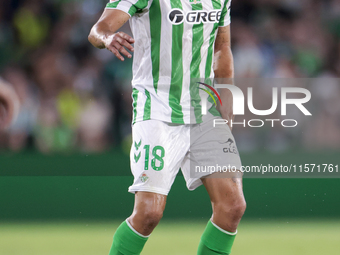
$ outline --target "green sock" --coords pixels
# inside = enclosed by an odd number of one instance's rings
[[[148,239],[148,237],[144,237],[139,234],[138,235],[135,231],[126,220],[118,227],[114,235],[113,240],[112,246],[110,250],[109,255],[136,255],[140,254],[145,244]]]
[[[209,221],[201,238],[201,240],[199,244],[198,249],[197,255],[214,255],[219,254],[224,255],[228,255],[231,253],[231,249],[237,232],[233,233],[230,233],[218,227],[209,220]]]

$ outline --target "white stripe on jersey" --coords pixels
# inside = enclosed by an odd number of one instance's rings
[[[184,122],[187,123],[195,123],[195,118],[194,114],[190,114],[190,109],[193,110],[193,107],[191,107],[191,101],[187,99],[190,98],[190,82],[191,78],[190,75],[190,71],[192,56],[192,47],[194,42],[192,42],[193,30],[193,24],[191,24],[184,22],[184,30],[182,54],[183,58],[183,80],[182,91],[181,102],[183,114]],[[182,3],[183,9],[186,13],[192,11],[192,5],[187,3]],[[188,111],[184,110],[188,108]],[[192,116],[194,118],[191,120]]]
[[[171,50],[172,44],[172,24],[169,22],[163,22],[162,18],[161,27],[161,31],[167,31],[161,33],[160,50],[160,59],[159,80],[157,92],[158,95],[167,100],[168,100],[171,80],[172,54]],[[171,7],[170,1],[160,1],[160,5],[161,13],[162,17],[168,17],[168,11]],[[152,107],[157,108],[161,107],[161,112],[165,112],[163,113],[167,116],[163,116],[166,122],[171,122],[171,110],[163,105],[161,106],[155,103]]]

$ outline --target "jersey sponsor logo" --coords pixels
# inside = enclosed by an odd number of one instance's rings
[[[202,10],[196,11],[190,11],[186,13],[182,10],[177,8],[170,10],[168,17],[170,22],[174,25],[178,25],[184,22],[185,21],[190,24],[211,23],[218,23],[221,17],[221,10],[216,10],[206,11]]]
[[[169,14],[168,17],[171,23],[177,25],[183,23],[184,19],[184,14],[182,10],[180,9],[172,9]]]
[[[120,0],[110,0],[110,3],[116,2]]]

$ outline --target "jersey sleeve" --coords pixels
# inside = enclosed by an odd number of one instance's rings
[[[231,5],[231,1],[233,0],[225,0],[220,19],[219,24],[220,27],[228,26],[231,22],[230,13]]]
[[[137,12],[142,10],[147,7],[148,3],[148,0],[110,0],[110,2],[106,4],[106,9],[117,9],[123,11],[131,16],[132,16]]]

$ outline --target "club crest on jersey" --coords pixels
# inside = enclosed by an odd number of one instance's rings
[[[144,172],[142,175],[141,173],[140,179],[144,184],[149,178]]]
[[[221,17],[221,10],[216,10],[206,11],[202,10],[190,11],[186,13],[182,10],[177,8],[173,8],[169,13],[168,18],[170,22],[174,25],[178,25],[183,23],[185,21],[190,24],[211,23],[218,23]]]
[[[200,0],[190,0],[188,1],[192,4],[196,4],[202,1]]]

